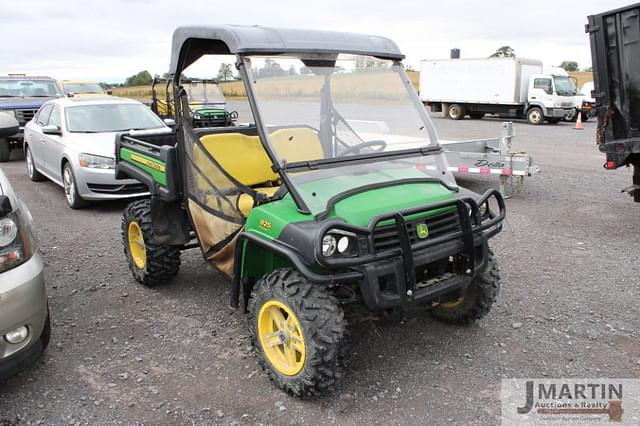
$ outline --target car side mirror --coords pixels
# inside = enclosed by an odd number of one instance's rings
[[[7,216],[10,212],[11,214],[12,208],[11,203],[9,197],[5,195],[0,195],[0,218]]]
[[[165,118],[163,121],[167,126],[173,128],[176,126],[176,122],[174,119],[170,118]]]
[[[61,130],[58,126],[54,125],[47,125],[42,127],[42,130],[43,134],[54,135],[60,135],[62,134]]]

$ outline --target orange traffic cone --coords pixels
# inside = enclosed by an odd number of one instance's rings
[[[584,130],[584,128],[582,122],[582,117],[581,119],[582,114],[581,111],[577,111],[577,118],[574,130]]]

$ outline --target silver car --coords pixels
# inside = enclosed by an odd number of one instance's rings
[[[43,273],[43,262],[36,245],[31,215],[27,207],[18,199],[4,174],[0,169],[0,381],[4,380],[37,360],[49,343],[50,325]]]
[[[45,177],[63,187],[67,202],[71,208],[82,208],[88,200],[107,200],[147,195],[147,187],[136,180],[116,180],[114,172],[115,154],[115,133],[126,131],[137,131],[143,133],[171,132],[170,128],[143,104],[133,100],[106,96],[104,97],[78,97],[55,99],[44,104],[33,119],[25,127],[24,149],[28,173],[32,181],[40,181]]]

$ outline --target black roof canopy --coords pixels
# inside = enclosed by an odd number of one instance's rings
[[[169,73],[174,74],[183,70],[202,56],[209,54],[269,54],[292,53],[342,53],[367,55],[383,58],[400,60],[405,58],[394,41],[384,37],[344,32],[297,29],[273,28],[257,26],[219,25],[217,26],[186,26],[177,28],[173,36],[170,68]]]

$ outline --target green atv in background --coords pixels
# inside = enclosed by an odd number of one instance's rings
[[[246,126],[194,128],[190,114],[189,96],[177,77],[172,84],[177,121],[175,135],[137,136],[125,133],[118,136],[116,176],[136,178],[148,186],[152,198],[131,203],[124,211],[122,226],[124,250],[136,280],[151,287],[172,279],[178,272],[181,250],[199,246],[205,258],[231,278],[230,304],[246,310],[255,356],[277,386],[296,396],[312,395],[331,390],[341,377],[348,343],[344,311],[361,307],[377,312],[423,310],[444,321],[465,324],[486,316],[497,297],[500,285],[498,265],[487,241],[501,230],[505,212],[504,200],[495,189],[479,195],[458,187],[450,171],[433,125],[401,64],[403,56],[393,41],[380,37],[332,32],[235,26],[177,28],[174,34],[170,73],[176,77],[203,55],[235,55],[255,123]]]
[[[229,126],[233,125],[238,116],[237,111],[226,111],[227,104],[223,94],[216,80],[210,79],[183,79],[180,83],[188,98],[193,127],[206,127]],[[151,108],[153,112],[163,119],[175,119],[175,110],[173,106],[172,91],[172,79],[166,79],[154,78],[152,84],[152,93]],[[157,86],[162,86],[164,93],[164,98],[159,98]]]

